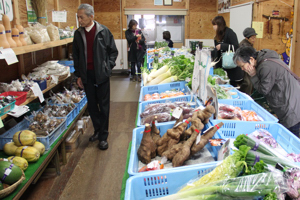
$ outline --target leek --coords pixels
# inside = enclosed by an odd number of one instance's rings
[[[169,67],[170,66],[166,65],[156,71],[151,71],[151,74],[150,72],[149,77],[155,78],[162,74],[167,72],[169,69]]]

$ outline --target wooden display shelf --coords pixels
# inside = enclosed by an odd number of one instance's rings
[[[12,48],[16,55],[21,55],[26,53],[30,53],[33,52],[50,48],[55,47],[56,47],[67,44],[73,42],[73,38],[66,38],[68,39],[64,39],[56,41],[49,42],[36,44],[29,45],[20,47]]]
[[[43,91],[42,90],[43,94],[54,88],[56,86],[68,78],[68,77],[58,82],[58,84],[53,84],[48,87],[44,90]],[[21,106],[26,105],[33,101],[34,100],[38,98],[37,96],[33,96],[35,97],[30,97],[26,99],[27,100],[18,106]],[[2,120],[6,118],[8,115],[9,114],[5,114],[1,116],[1,118]]]

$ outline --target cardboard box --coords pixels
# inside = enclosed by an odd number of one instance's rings
[[[66,152],[73,152],[78,148],[79,144],[79,142],[80,132],[79,132],[74,129],[69,135],[66,139],[66,145],[65,149],[66,147]]]

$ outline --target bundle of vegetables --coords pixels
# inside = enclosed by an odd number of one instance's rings
[[[173,199],[171,200],[178,199],[184,200],[197,199],[253,199],[256,197],[263,197],[270,193],[280,194],[286,192],[288,189],[286,185],[286,180],[281,173],[276,173],[271,172],[267,173],[263,173],[252,175],[245,176],[234,178],[229,178],[221,181],[213,182],[209,184],[197,186],[189,190],[179,192],[175,194],[160,198],[158,199],[164,200]]]
[[[152,126],[150,129],[150,124],[146,124],[141,143],[137,153],[139,160],[146,164],[150,163],[152,158],[153,158],[157,155],[164,157],[172,161],[173,167],[182,166],[185,161],[189,159],[189,157],[193,155],[202,149],[214,135],[218,128],[224,124],[219,122],[219,124],[206,131],[200,138],[199,142],[196,141],[196,138],[204,127],[203,123],[208,123],[209,119],[215,111],[212,106],[208,106],[203,110],[199,110],[195,111],[191,117],[183,121],[183,115],[177,120],[173,128],[167,130],[167,132],[160,138],[160,133],[156,126],[157,117],[154,118],[152,122]],[[191,121],[191,125],[186,131],[186,129]]]
[[[142,75],[145,87],[147,85],[154,85],[172,82],[182,80],[184,80],[192,75],[193,71],[194,64],[191,60],[191,59],[187,58],[183,55],[181,56],[173,57],[173,58],[164,62],[164,66],[158,69],[156,68],[152,70],[149,74],[144,70]]]
[[[213,74],[216,75],[217,75],[224,79],[228,79],[227,74],[222,68],[215,68],[217,69],[213,69]]]
[[[155,48],[158,49],[156,48],[167,47],[168,45],[169,44],[165,41],[161,42],[157,42],[157,40],[154,45]]]

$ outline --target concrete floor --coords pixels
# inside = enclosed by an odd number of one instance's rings
[[[111,200],[120,199],[122,179],[124,174],[127,154],[128,145],[132,137],[132,131],[135,127],[135,122],[138,103],[138,99],[140,88],[140,83],[134,83],[129,81],[129,76],[125,75],[115,75],[111,77],[111,100],[109,136],[108,140],[109,146],[108,150],[104,151],[99,150],[97,146],[97,141],[92,143],[88,141],[89,137],[93,134],[93,128],[91,123],[86,133],[83,135],[83,140],[76,151],[68,155],[68,161],[67,165],[61,167],[62,174],[59,176],[52,172],[45,172],[36,185],[31,185],[21,199],[28,200],[57,200],[55,199],[64,200],[80,200],[84,199],[93,200]]]

